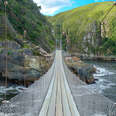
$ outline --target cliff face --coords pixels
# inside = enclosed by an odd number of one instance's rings
[[[116,47],[115,49],[116,41],[116,14],[115,16],[116,7],[114,6],[113,8],[105,18],[105,16],[111,8],[113,6],[113,2],[103,2],[99,3],[96,3],[73,9],[69,11],[61,13],[53,17],[50,17],[49,20],[53,25],[55,28],[57,25],[61,25],[62,31],[63,32],[64,32],[66,36],[62,39],[66,39],[64,41],[65,44],[68,44],[68,50],[72,52],[77,52],[86,54],[105,55],[116,55]],[[68,39],[68,43],[67,41]]]
[[[6,54],[8,55],[7,58],[8,77],[8,81],[12,81],[13,83],[22,82],[26,81],[28,86],[28,82],[30,83],[36,80],[47,71],[50,65],[50,60],[48,63],[45,56],[43,55],[45,55],[52,51],[54,47],[54,40],[53,36],[51,32],[51,28],[52,28],[50,24],[46,19],[46,17],[41,14],[40,13],[40,7],[39,7],[35,4],[34,4],[32,0],[9,0],[8,3],[6,10],[7,16],[5,16],[4,5],[4,0],[0,0],[0,82],[5,80],[6,70]],[[6,36],[6,28],[7,30],[7,39]]]

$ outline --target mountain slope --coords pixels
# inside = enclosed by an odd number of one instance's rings
[[[91,54],[97,54],[112,55],[116,54],[116,13],[116,6],[114,6],[110,13],[105,17],[105,16],[110,10],[113,4],[113,2],[103,2],[101,3],[96,3],[87,5],[82,7],[76,8],[72,10],[65,12],[59,14],[53,17],[50,17],[49,20],[54,26],[55,27],[60,24],[62,28],[62,32],[64,32],[64,39],[67,39],[68,43],[68,50],[72,51],[73,52],[77,52]],[[66,45],[66,40],[62,40],[64,41],[64,46],[66,46],[65,43]]]
[[[45,16],[43,16],[40,12],[41,7],[39,7],[31,0],[8,0],[7,11],[8,20],[9,20],[13,27],[15,29],[17,33],[23,37],[24,33],[24,31],[27,32],[26,35],[25,39],[28,40],[33,43],[40,46],[46,50],[49,51],[54,48],[53,43],[54,42],[53,37],[51,31],[51,24],[47,21]],[[4,0],[0,0],[0,15],[3,16],[4,14]]]

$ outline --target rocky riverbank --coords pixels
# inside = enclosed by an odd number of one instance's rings
[[[86,60],[93,61],[91,60],[96,61],[102,61],[113,62],[111,61],[115,62],[114,61],[116,62],[116,56],[86,56],[82,55],[79,57],[83,60]]]
[[[6,73],[6,53],[8,52],[7,62],[8,74],[8,82],[11,83],[20,84],[18,85],[25,83],[26,86],[30,85],[32,83],[36,80],[38,80],[49,68],[51,64],[51,60],[50,59],[45,57],[45,56],[40,55],[35,55],[31,47],[30,48],[26,48],[19,46],[21,45],[14,41],[8,41],[7,43],[3,41],[1,42],[0,43],[0,81],[3,82],[4,82]],[[5,49],[6,43],[8,47],[8,50]],[[40,53],[39,50],[36,49],[36,54],[38,51],[38,54]]]
[[[68,55],[73,56],[79,57],[82,61],[83,60],[96,61],[102,61],[113,62],[111,61],[116,62],[116,56],[108,56],[94,55],[81,54],[77,53],[72,53]]]
[[[90,65],[85,63],[80,60],[80,58],[76,57],[65,57],[65,61],[66,63],[73,73],[75,73],[80,79],[81,80],[87,83],[88,84],[90,84],[95,83],[95,79],[94,79],[93,75],[96,71],[96,69],[92,66],[94,65]]]

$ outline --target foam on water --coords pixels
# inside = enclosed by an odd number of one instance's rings
[[[91,116],[108,116],[106,114],[102,114],[101,112],[101,114],[97,113]]]
[[[3,95],[6,94],[8,95],[12,94],[13,95],[14,94],[15,95],[19,93],[24,91],[26,88],[23,86],[11,86],[7,88],[4,86],[0,86],[0,101],[3,100]],[[0,114],[0,116],[1,116],[1,115]]]
[[[105,76],[109,77],[115,74],[115,73],[108,70],[104,68],[94,65],[94,66],[97,70],[95,74],[94,73],[94,78],[99,80],[95,82],[97,83],[90,85],[88,85],[88,88],[93,88],[95,92],[96,91],[100,93],[104,92],[102,91],[109,88],[111,88],[111,87],[116,85],[116,83],[114,83],[103,77],[105,77]]]
[[[14,114],[12,113],[7,114],[5,113],[0,113],[0,116],[14,116]]]
[[[14,87],[12,86],[7,88],[4,86],[0,86],[0,93],[5,93],[6,91],[13,90],[18,90],[16,91],[21,92],[25,89],[27,89],[23,86],[18,86]]]
[[[95,65],[94,66],[97,70],[96,69],[96,74],[94,74],[95,77],[99,77],[108,75],[112,75],[116,73],[106,70],[108,69],[106,69]]]

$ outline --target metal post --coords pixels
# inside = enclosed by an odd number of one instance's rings
[[[60,35],[60,48],[62,51],[62,34],[61,25],[59,25]]]
[[[52,30],[53,35],[55,38],[55,32],[56,31]],[[55,44],[56,47],[56,51],[57,49],[57,39],[55,39],[56,43],[56,46]]]
[[[26,38],[27,32],[28,31],[24,30],[24,40]]]
[[[57,38],[56,40],[56,51],[57,49]]]
[[[62,39],[61,37],[60,44],[60,48],[62,51]]]
[[[7,62],[8,58],[7,60],[8,54],[8,48],[7,35],[7,20],[6,16],[7,18],[6,9],[8,2],[6,1],[4,2],[5,10],[4,8],[5,15],[4,13],[5,17],[5,48],[6,52],[5,57],[5,86],[7,89],[7,85],[8,71],[8,66],[7,68],[8,64],[8,60]],[[2,101],[3,104],[7,104],[8,102],[6,100],[6,93],[5,91],[4,101]],[[6,112],[4,112],[4,116],[6,115]]]
[[[8,56],[8,48],[7,35],[7,19],[6,8],[8,4],[8,2],[6,1],[4,2],[5,8],[5,42],[6,46],[5,44],[6,50],[6,64],[5,68],[6,66],[5,75],[5,85],[7,89],[7,85],[8,71],[8,58],[7,60]],[[5,100],[6,98],[6,93],[5,95]]]

